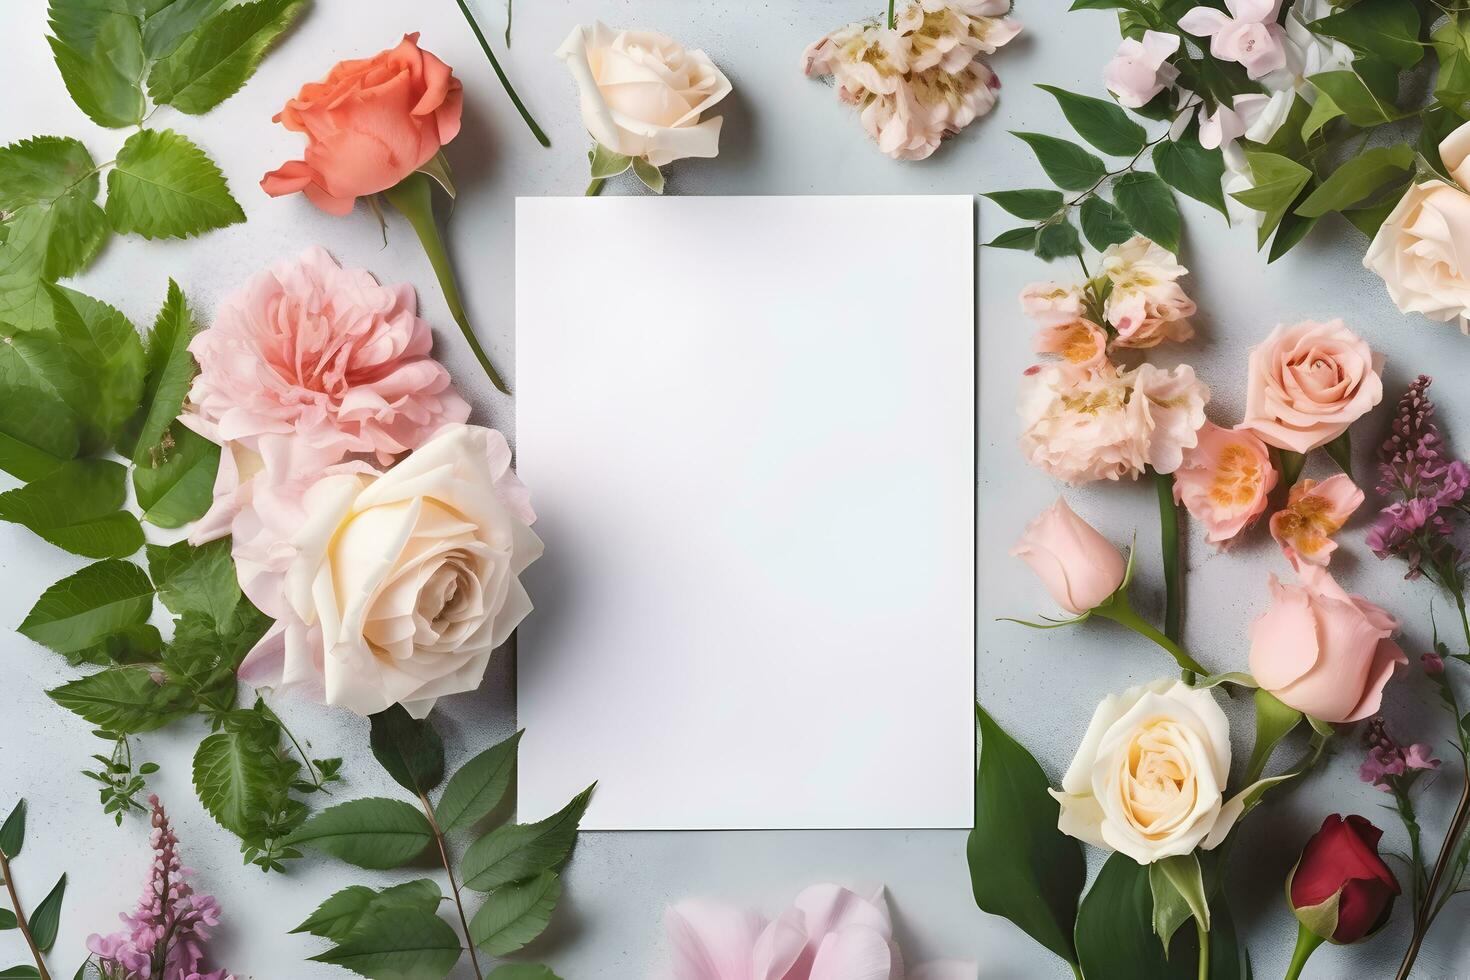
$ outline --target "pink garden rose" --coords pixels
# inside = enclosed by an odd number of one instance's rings
[[[1301,481],[1291,488],[1287,507],[1271,516],[1270,527],[1272,535],[1287,557],[1295,565],[1302,562],[1325,567],[1338,544],[1332,539],[1366,498],[1363,492],[1346,474],[1337,474],[1319,483],[1309,479]]]
[[[1257,683],[1287,705],[1321,721],[1336,723],[1358,721],[1379,711],[1383,689],[1397,667],[1409,661],[1392,637],[1399,622],[1378,606],[1361,597],[1347,594],[1325,570],[1313,565],[1300,566],[1301,585],[1284,585],[1273,575],[1270,580],[1272,606],[1251,626],[1250,668]]]
[[[222,302],[213,326],[200,332],[189,346],[201,369],[189,392],[190,409],[182,420],[205,437],[223,444],[237,442],[257,453],[263,435],[291,435],[330,464],[349,454],[373,455],[382,464],[419,445],[441,425],[465,421],[470,408],[454,389],[446,369],[429,355],[433,340],[428,324],[417,316],[414,290],[410,285],[382,286],[366,270],[341,268],[324,249],[316,247],[258,274]]]
[[[1229,15],[1212,7],[1199,6],[1187,11],[1178,21],[1180,29],[1195,36],[1211,38],[1210,53],[1214,58],[1242,64],[1251,80],[1259,79],[1272,71],[1286,67],[1286,30],[1276,22],[1282,0],[1225,0]]]
[[[1045,326],[1038,332],[1035,345],[1036,352],[1057,355],[1067,370],[1082,375],[1101,370],[1108,365],[1107,352],[1108,337],[1100,327],[1088,320],[1078,319],[1070,322]]]
[[[1104,68],[1104,80],[1107,88],[1123,106],[1136,109],[1145,105],[1166,88],[1173,85],[1180,72],[1166,60],[1179,50],[1180,40],[1176,35],[1146,30],[1141,40],[1123,39],[1115,55]]]
[[[1211,395],[1208,387],[1198,380],[1192,367],[1183,364],[1167,371],[1145,362],[1133,373],[1134,394],[1130,401],[1130,411],[1134,417],[1135,434],[1145,447],[1144,452],[1148,465],[1160,473],[1174,473],[1182,463],[1185,452],[1196,447],[1199,431],[1206,422],[1205,407]]]
[[[1184,453],[1183,463],[1175,473],[1175,497],[1204,528],[1208,542],[1223,545],[1231,541],[1263,512],[1278,478],[1265,444],[1249,430],[1229,430],[1207,422],[1198,432],[1198,445]]]
[[[1009,554],[1026,562],[1042,581],[1058,605],[1075,616],[1086,613],[1112,596],[1122,584],[1125,574],[1125,562],[1119,550],[1090,525],[1075,514],[1061,497],[1030,523]]]
[[[1338,319],[1323,323],[1308,320],[1291,326],[1278,326],[1250,355],[1244,427],[1252,429],[1268,443],[1281,449],[1302,454],[1329,443],[1380,402],[1383,392],[1379,374],[1384,360]]]

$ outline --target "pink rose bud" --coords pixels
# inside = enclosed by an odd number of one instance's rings
[[[1084,614],[1104,602],[1121,587],[1125,574],[1125,562],[1118,549],[1089,524],[1076,515],[1061,497],[1030,523],[1010,554],[1025,561],[1040,578],[1059,606],[1075,615]]]
[[[1445,669],[1445,665],[1442,657],[1436,653],[1431,652],[1422,655],[1421,660],[1423,668],[1427,674],[1433,677],[1437,677],[1443,675]]]

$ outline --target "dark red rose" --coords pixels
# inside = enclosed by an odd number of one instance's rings
[[[1331,815],[1308,842],[1288,884],[1290,903],[1299,920],[1313,933],[1336,944],[1354,943],[1376,929],[1387,919],[1394,898],[1401,890],[1394,874],[1379,857],[1377,847],[1383,832],[1360,816]],[[1336,897],[1335,911],[1328,905]]]

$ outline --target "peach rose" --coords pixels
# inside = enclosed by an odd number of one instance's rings
[[[1323,722],[1340,723],[1361,720],[1379,711],[1383,689],[1397,667],[1409,661],[1392,638],[1399,625],[1397,620],[1367,599],[1347,594],[1325,570],[1313,565],[1300,566],[1301,585],[1284,585],[1273,575],[1270,580],[1272,607],[1251,625],[1250,668],[1257,683],[1287,705]]]
[[[1113,285],[1104,306],[1106,318],[1117,332],[1116,347],[1151,348],[1165,341],[1181,342],[1193,338],[1193,330],[1188,320],[1196,311],[1196,305],[1176,282],[1189,271],[1177,262],[1174,255],[1141,235],[1135,235],[1126,242],[1110,246],[1101,253],[1100,266]]]
[[[1301,481],[1291,488],[1287,507],[1273,515],[1270,522],[1271,534],[1294,566],[1301,562],[1326,567],[1337,545],[1331,537],[1340,530],[1365,499],[1364,493],[1344,474],[1337,474],[1319,483],[1310,479]]]
[[[304,160],[290,161],[261,179],[261,188],[274,197],[302,191],[320,209],[339,216],[350,212],[356,198],[388,190],[434,157],[459,132],[463,97],[461,83],[441,60],[417,46],[418,33],[406,34],[399,45],[367,59],[346,60],[333,67],[324,81],[309,83],[272,119],[292,131],[306,134],[308,142]]]
[[[1056,323],[1044,326],[1037,335],[1035,346],[1037,352],[1057,355],[1061,358],[1067,371],[1083,375],[1103,369],[1107,364],[1107,335],[1100,327],[1085,318],[1065,323]]]
[[[1175,499],[1186,507],[1189,513],[1205,527],[1207,541],[1223,545],[1234,538],[1263,512],[1278,478],[1264,443],[1249,430],[1229,430],[1207,422],[1198,432],[1198,444],[1184,453],[1183,463],[1175,473]]]
[[[1009,554],[1026,562],[1040,578],[1058,605],[1074,615],[1086,613],[1106,600],[1122,585],[1125,574],[1125,562],[1119,550],[1090,525],[1075,514],[1061,497],[1054,504],[1031,522]]]
[[[1383,390],[1379,374],[1384,360],[1339,319],[1323,323],[1308,320],[1291,326],[1279,325],[1250,355],[1244,427],[1253,430],[1271,446],[1302,454],[1334,440],[1381,401]]]

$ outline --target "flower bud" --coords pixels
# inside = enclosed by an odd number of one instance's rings
[[[1073,512],[1063,498],[1059,500],[1030,523],[1009,554],[1023,559],[1040,578],[1059,606],[1076,616],[1087,613],[1113,595],[1123,583],[1126,567],[1123,557],[1115,546]]]
[[[1388,919],[1394,897],[1401,892],[1395,876],[1378,855],[1378,845],[1382,832],[1366,819],[1355,815],[1330,815],[1307,844],[1286,885],[1290,904],[1303,928],[1319,938],[1337,944],[1352,944],[1371,934]]]

